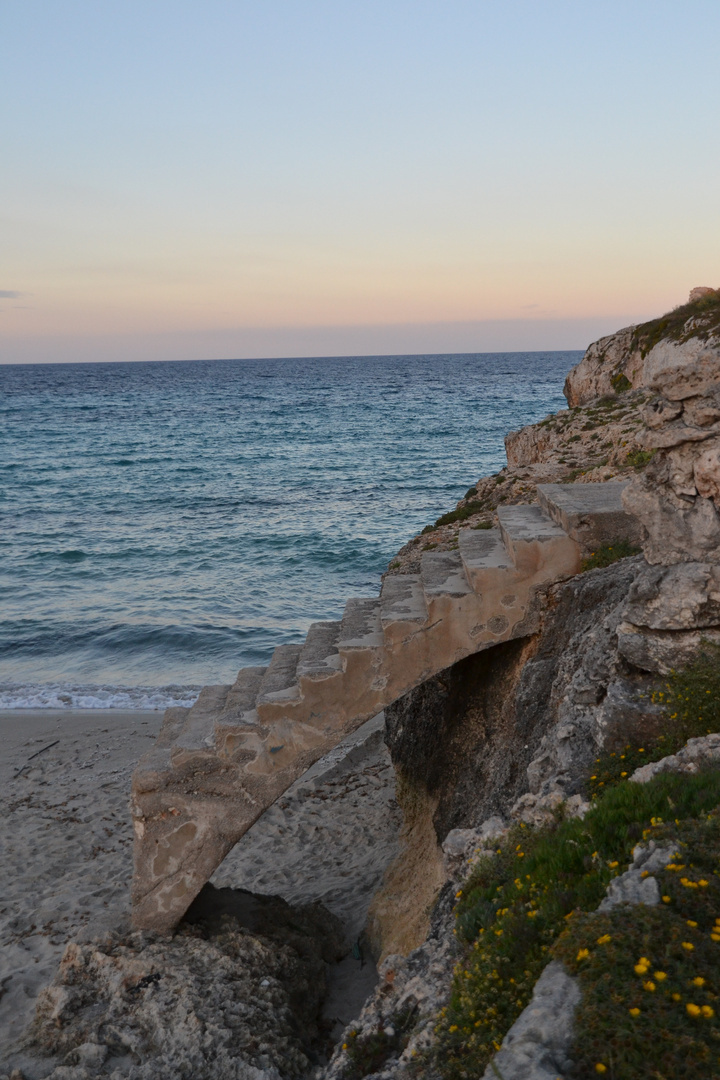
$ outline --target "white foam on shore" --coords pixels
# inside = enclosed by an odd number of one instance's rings
[[[76,709],[163,710],[171,706],[191,706],[197,698],[200,686],[129,687],[68,684],[0,684],[0,709]]]

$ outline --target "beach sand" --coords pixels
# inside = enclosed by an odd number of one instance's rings
[[[161,725],[160,712],[20,710],[0,714],[0,1070],[21,1066],[29,1077],[45,1073],[12,1048],[32,1017],[38,991],[51,981],[66,945],[87,927],[121,918],[128,913],[132,855],[132,830],[128,807],[131,771]],[[394,775],[382,737],[382,715],[367,723],[306,773],[251,829],[216,873],[212,883],[281,896],[293,904],[321,900],[345,922],[349,946],[358,940],[371,898],[397,849],[400,813],[394,798]],[[340,1027],[354,1017],[377,978],[373,963],[365,956],[362,962],[350,955],[330,972],[331,991],[325,1011]]]

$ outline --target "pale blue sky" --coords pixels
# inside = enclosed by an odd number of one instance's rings
[[[0,0],[0,361],[420,351],[583,347],[596,335],[679,304],[694,284],[720,285],[720,63],[720,4],[715,0],[612,0],[595,4],[535,0],[374,2],[135,2]]]

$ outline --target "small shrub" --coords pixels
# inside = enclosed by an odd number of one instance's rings
[[[614,374],[611,378],[610,381],[613,388],[617,393],[623,393],[632,388],[632,385],[623,372],[619,371]]]
[[[425,535],[429,533],[434,531],[436,527],[435,525],[426,525],[422,530],[420,535]]]
[[[465,499],[469,499],[476,495],[477,495],[477,486],[473,486],[469,488],[464,497]]]
[[[485,509],[485,505],[483,501],[470,501],[466,505],[439,517],[433,527],[438,527],[456,522],[465,520],[477,513],[481,512]]]
[[[491,520],[489,521],[481,522],[470,527],[474,530],[488,530],[492,528],[493,524]]]
[[[638,469],[642,468],[651,461],[656,451],[655,450],[645,451],[640,449],[629,451],[626,457],[626,463]]]
[[[602,545],[582,562],[582,571],[585,572],[593,569],[604,568],[622,559],[639,554],[641,549],[632,545],[627,540],[617,540],[611,545]]]
[[[427,542],[423,547],[422,551],[427,551],[435,549],[438,545],[437,542]]]
[[[631,350],[639,349],[643,358],[660,340],[667,339],[681,343],[695,337],[705,341],[711,336],[720,332],[720,291],[716,291],[711,294],[677,308],[658,319],[642,324],[635,329],[631,343]]]

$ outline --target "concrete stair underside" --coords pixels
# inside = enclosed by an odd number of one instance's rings
[[[301,774],[350,732],[417,685],[461,659],[496,644],[535,632],[538,616],[537,591],[574,574],[580,569],[581,544],[566,532],[569,484],[557,500],[546,484],[542,505],[500,507],[498,529],[462,529],[457,551],[424,553],[419,574],[386,577],[378,599],[349,599],[341,621],[313,623],[303,644],[278,646],[268,667],[243,668],[233,685],[205,686],[191,709],[169,708],[155,744],[140,762],[134,773],[132,798],[135,832],[133,898],[133,919],[138,927],[170,932],[228,852],[251,825]],[[619,484],[595,485],[593,509],[585,512],[585,522],[622,513]]]

